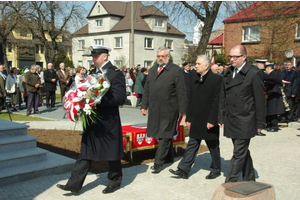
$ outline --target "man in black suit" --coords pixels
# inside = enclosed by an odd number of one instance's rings
[[[249,149],[250,139],[253,137],[265,127],[265,109],[266,101],[265,103],[264,85],[262,75],[263,77],[262,71],[252,65],[246,61],[247,55],[246,48],[240,44],[233,47],[230,51],[229,57],[231,65],[224,73],[220,95],[219,113],[218,120],[219,126],[224,129],[224,136],[232,139],[234,148],[229,170],[225,182],[236,182],[242,171],[244,181],[255,181],[255,177],[252,160]]]
[[[183,68],[183,72],[185,80],[186,91],[187,95],[187,99],[189,99],[190,95],[191,87],[191,82],[193,77],[196,73],[195,70],[191,70],[190,65],[188,62],[185,62],[182,64]]]
[[[46,96],[46,107],[49,108],[55,108],[55,101],[56,97],[55,96],[56,86],[58,78],[58,77],[54,69],[53,70],[53,65],[52,63],[48,63],[47,68],[48,68],[44,73],[45,86]],[[50,100],[51,98],[51,102],[50,104]]]
[[[274,63],[267,63],[265,66],[265,72],[263,78],[267,92],[268,97],[267,98],[267,122],[268,126],[267,131],[270,132],[277,132],[278,130],[278,115],[283,114],[284,114],[285,111],[283,103],[282,94],[280,88],[281,85],[282,87],[282,81],[279,74],[275,71],[274,70]]]
[[[124,104],[126,97],[125,82],[125,78],[122,72],[109,61],[108,60],[108,54],[111,50],[110,48],[103,46],[95,45],[90,47],[91,52],[91,56],[93,56],[93,61],[96,68],[90,74],[106,73],[107,78],[111,85],[106,94],[102,97],[101,102],[97,104],[96,108],[101,117],[101,121],[96,124],[89,124],[84,132],[82,136],[81,148],[81,152],[72,172],[71,176],[66,185],[62,185],[58,184],[57,186],[61,189],[77,193],[79,193],[89,169],[91,161],[108,161],[109,167],[109,171],[107,176],[109,180],[108,186],[101,193],[106,194],[114,192],[120,188],[122,177],[121,159],[124,155],[121,122],[119,114],[119,106]]]
[[[219,144],[219,129],[217,120],[218,116],[218,109],[220,89],[222,80],[222,77],[212,72],[210,68],[211,66],[211,61],[206,55],[200,55],[196,62],[196,69],[197,75],[193,76],[191,87],[191,95],[188,104],[188,108],[186,118],[187,125],[190,129],[190,138],[183,157],[178,166],[178,170],[175,171],[171,169],[169,170],[172,174],[177,175],[184,179],[188,179],[188,174],[194,162],[197,155],[201,140],[205,140],[210,152],[212,159],[210,167],[211,171],[206,177],[206,179],[213,179],[220,176],[221,164]]]
[[[149,71],[144,90],[141,108],[142,115],[146,115],[149,107],[149,114],[147,126],[147,136],[156,138],[160,141],[155,156],[154,166],[151,167],[154,173],[158,173],[162,170],[162,166],[166,160],[170,162],[174,162],[174,153],[172,141],[172,137],[177,134],[177,126],[180,121],[181,117],[185,114],[187,105],[186,87],[185,86],[183,73],[181,68],[169,61],[170,59],[170,50],[164,46],[157,49],[157,60],[158,66],[152,67]],[[179,113],[181,116],[179,119]]]
[[[298,116],[297,109],[295,109],[296,97],[299,85],[299,77],[297,72],[292,69],[293,67],[291,60],[286,63],[286,71],[285,69],[282,73],[281,71],[281,77],[282,81],[284,84],[284,88],[283,90],[286,96],[288,105],[289,105],[290,110],[288,114],[287,115],[287,122],[296,121],[298,121]]]

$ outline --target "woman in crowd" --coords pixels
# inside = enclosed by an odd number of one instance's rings
[[[75,78],[75,84],[76,86],[85,81],[86,77],[85,70],[83,67],[79,66],[77,67],[75,73],[76,71]]]
[[[136,107],[140,105],[142,100],[142,96],[143,94],[144,88],[142,84],[142,82],[144,78],[144,73],[147,73],[147,69],[146,68],[142,68],[140,72],[138,72],[138,74],[136,78],[135,87],[134,91],[138,94]]]
[[[136,79],[137,75],[136,69],[133,69],[130,74],[130,76],[133,82],[132,91],[133,92],[134,92],[135,84]]]
[[[6,83],[6,89],[7,93],[11,98],[13,109],[14,111],[18,110],[16,108],[16,104],[20,105],[19,106],[19,109],[22,110],[21,103],[22,103],[21,94],[19,88],[18,78],[17,75],[18,71],[16,67],[13,67],[10,72],[11,73],[7,76]]]

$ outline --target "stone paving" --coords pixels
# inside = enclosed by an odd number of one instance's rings
[[[65,184],[71,173],[56,174],[0,187],[0,200],[21,200],[35,199],[39,200],[56,199],[108,199],[112,200],[119,199],[129,200],[136,199],[143,200],[166,199],[188,199],[207,200],[211,198],[216,188],[224,182],[228,169],[233,149],[232,144],[230,139],[220,136],[220,144],[222,167],[222,175],[214,180],[206,180],[205,177],[209,172],[209,165],[211,161],[209,153],[205,152],[197,156],[195,163],[190,173],[189,179],[185,180],[175,178],[168,170],[171,168],[176,170],[180,158],[176,158],[174,164],[166,164],[160,174],[152,174],[150,168],[153,163],[130,167],[128,168],[123,168],[123,181],[120,189],[114,193],[105,195],[101,193],[107,184],[107,173],[94,174],[89,173],[86,179],[83,187],[79,195],[74,195],[68,192],[56,188],[56,184]],[[264,137],[256,137],[251,140],[250,149],[253,160],[256,176],[256,181],[271,184],[275,186],[276,199],[281,200],[298,200],[300,195],[300,175],[298,167],[300,166],[300,132],[296,128],[300,127],[299,123],[290,123],[290,127],[282,128],[278,133],[269,133]],[[121,117],[130,124],[136,120],[146,120],[141,117],[138,109],[132,108],[120,108]],[[42,122],[30,122],[30,128],[37,126],[41,126]],[[51,127],[59,127],[60,121],[53,121]],[[131,112],[131,115],[127,115],[126,112]],[[46,111],[41,114],[46,116]]]

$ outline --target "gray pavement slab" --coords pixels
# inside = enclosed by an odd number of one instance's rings
[[[186,180],[174,178],[168,170],[176,168],[181,158],[176,158],[174,164],[165,164],[161,173],[157,174],[152,174],[150,168],[153,163],[135,166],[127,168],[123,168],[123,178],[121,189],[111,194],[102,195],[102,191],[106,186],[108,182],[106,173],[95,174],[89,173],[85,181],[82,189],[80,195],[73,195],[70,193],[56,188],[56,184],[66,184],[71,172],[59,174],[50,175],[27,181],[0,187],[0,199],[10,200],[19,199],[29,200],[30,199],[45,200],[50,199],[108,199],[112,200],[119,199],[129,200],[134,199],[150,200],[159,199],[173,199],[177,200],[184,199],[207,200],[211,198],[215,190],[220,184],[224,183],[228,169],[233,150],[232,143],[230,139],[220,136],[220,145],[222,168],[221,176],[213,180],[206,180],[205,177],[209,172],[209,167],[211,160],[209,152],[205,152],[197,156],[195,163],[190,173],[190,177]],[[250,143],[250,148],[256,175],[256,181],[274,185],[277,200],[298,200],[300,195],[300,175],[298,168],[300,165],[300,132],[296,128],[300,127],[300,123],[295,122],[289,124],[290,127],[283,128],[278,132],[273,133],[265,132],[268,135],[264,137],[260,136],[253,138]],[[139,109],[122,107],[120,109],[122,124],[136,124],[146,122],[146,117],[141,116]],[[63,120],[66,129],[68,119],[58,119],[47,126],[57,127]],[[29,122],[29,126],[33,128],[41,122]],[[48,117],[51,115],[45,111],[40,115]]]

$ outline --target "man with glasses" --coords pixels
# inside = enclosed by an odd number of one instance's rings
[[[253,137],[265,127],[265,110],[266,102],[265,104],[264,85],[262,75],[262,71],[256,67],[253,66],[246,61],[247,55],[246,48],[240,44],[233,47],[230,51],[229,57],[231,65],[224,73],[224,77],[222,83],[220,97],[218,122],[220,127],[224,129],[224,136],[232,139],[234,148],[229,170],[225,182],[236,182],[242,171],[243,175],[243,181],[255,181],[255,177],[252,160],[249,149],[250,139]]]
[[[162,170],[162,166],[166,161],[173,162],[174,160],[174,154],[172,142],[172,137],[177,134],[177,127],[181,120],[181,117],[185,114],[187,107],[187,103],[186,88],[183,74],[181,68],[170,61],[170,50],[164,46],[157,49],[157,61],[158,65],[150,69],[148,75],[144,89],[141,110],[142,115],[146,116],[149,107],[149,114],[147,126],[147,137],[156,137],[159,141],[157,152],[156,150],[154,166],[151,167],[154,173],[158,173]]]

